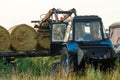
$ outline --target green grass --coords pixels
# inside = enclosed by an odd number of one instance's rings
[[[54,74],[51,72],[50,71],[50,67],[52,63],[56,60],[58,59],[54,57],[45,57],[43,58],[20,58],[15,60],[15,64],[12,64],[6,63],[5,59],[1,59],[0,62],[0,80],[120,80],[120,66],[118,62],[116,62],[116,64],[117,68],[115,70],[108,72],[101,71],[98,69],[99,70],[95,70],[91,67],[87,68],[84,73],[81,73],[77,74],[73,72],[66,72],[62,70],[58,70],[58,72]]]

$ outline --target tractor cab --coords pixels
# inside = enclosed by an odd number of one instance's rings
[[[67,30],[69,26],[67,25],[69,24],[64,22],[52,23],[51,28],[51,41],[50,48],[51,54],[59,54],[61,50],[61,49],[69,42],[65,41],[66,36],[66,32],[67,34],[68,32],[70,37],[71,35],[72,41],[77,43],[81,49],[82,49],[86,56],[84,56],[89,58],[101,60],[108,59],[116,58],[115,52],[113,48],[112,42],[106,37],[105,31],[103,26],[102,19],[98,16],[75,16],[72,21],[71,27],[69,31],[69,32]],[[70,31],[71,29],[72,33],[70,35]]]
[[[78,16],[74,17],[72,24],[73,36],[73,40],[79,44],[79,46],[83,51],[85,55],[86,59],[94,59],[95,61],[98,60],[102,61],[109,60],[115,60],[112,58],[116,58],[116,56],[115,52],[113,48],[113,46],[111,42],[107,37],[105,33],[105,31],[103,25],[102,20],[99,16],[95,16],[91,15],[89,16]]]
[[[98,42],[105,39],[106,37],[105,33],[104,35],[103,25],[101,21],[101,18],[100,18],[96,16],[78,16],[74,18],[73,23],[74,40],[78,42],[86,42],[84,43],[89,42],[87,43],[91,42],[89,43],[94,42]]]

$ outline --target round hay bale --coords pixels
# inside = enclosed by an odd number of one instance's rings
[[[44,50],[42,49],[46,50],[50,48],[50,31],[46,32],[44,32],[44,28],[42,33],[40,29],[40,32],[38,29],[34,29],[37,31],[38,35],[38,41],[37,50],[42,50],[40,49]]]
[[[11,41],[10,38],[10,34],[9,33],[4,27],[0,26],[0,52],[7,51],[9,49]]]
[[[16,50],[17,51],[27,51],[35,49],[37,44],[37,34],[35,30],[33,30],[35,29],[30,26],[25,24],[22,24],[14,26],[8,30],[10,32],[11,36],[11,43],[12,49]]]

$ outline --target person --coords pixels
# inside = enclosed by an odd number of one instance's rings
[[[97,34],[93,34],[93,38],[96,39],[98,39],[98,35]]]
[[[94,33],[92,36],[93,40],[101,40],[101,39],[98,33]]]
[[[92,33],[86,33],[83,38],[85,41],[90,41],[101,40],[101,38],[97,35],[99,34],[94,33],[90,34]]]
[[[80,41],[84,41],[84,38],[82,36],[80,31],[77,31],[75,38],[75,40]]]

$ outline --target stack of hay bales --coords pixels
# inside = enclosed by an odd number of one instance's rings
[[[31,26],[24,24],[18,24],[20,25],[16,25],[7,30],[4,27],[0,26],[0,52],[15,51],[22,51],[37,50],[46,50],[50,49],[50,30],[43,32],[45,31],[41,31],[41,29],[32,28]]]
[[[19,24],[21,25],[17,25],[12,27],[8,30],[11,36],[11,48],[16,51],[25,51],[34,50],[36,48],[37,42],[37,34],[35,30],[33,30],[35,29],[30,26],[25,24]]]
[[[37,50],[46,50],[50,49],[50,31],[49,28],[47,32],[45,31],[44,33],[44,31],[45,30],[47,29],[37,29],[39,28],[36,29],[35,27],[36,32],[37,30],[38,35],[38,39]],[[41,30],[42,30],[43,30],[42,32]]]
[[[8,51],[10,46],[11,41],[10,36],[8,32],[4,27],[0,26],[0,52]]]

